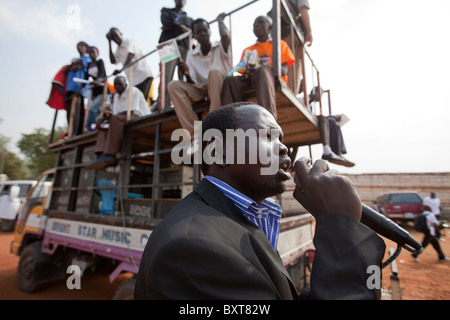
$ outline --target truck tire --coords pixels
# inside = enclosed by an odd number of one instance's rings
[[[38,288],[38,283],[36,275],[36,266],[40,253],[38,246],[40,242],[33,242],[35,243],[28,244],[21,253],[18,265],[17,277],[18,283],[19,288],[23,291],[29,293],[35,292]]]
[[[136,281],[136,277],[134,276],[130,278],[121,283],[114,295],[113,300],[133,300],[134,298],[134,292]]]

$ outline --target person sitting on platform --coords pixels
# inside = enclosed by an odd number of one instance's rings
[[[141,91],[134,87],[127,86],[126,78],[122,76],[117,76],[114,81],[114,87],[116,92],[112,97],[112,113],[106,109],[104,110],[105,118],[97,125],[97,137],[95,149],[95,153],[100,157],[86,168],[90,169],[101,169],[115,162],[117,153],[121,150],[124,133],[124,127],[127,122],[128,105],[130,105],[131,119],[138,118],[150,114],[150,109]],[[105,120],[109,120],[109,125],[105,126]],[[129,97],[131,97],[131,103],[128,102]]]
[[[257,51],[258,63],[257,67],[251,64],[244,69],[238,70],[244,76],[231,77],[227,77],[224,82],[221,99],[223,104],[229,104],[235,102],[239,102],[244,100],[244,93],[249,89],[254,87],[256,90],[257,103],[266,109],[277,119],[277,111],[275,91],[275,78],[272,69],[272,51],[273,49],[271,36],[272,22],[271,18],[267,16],[260,16],[255,19],[253,27],[253,31],[257,39],[256,44],[244,49],[241,57],[241,62],[246,55],[246,51]],[[296,61],[287,43],[281,40],[281,51],[282,79],[287,83],[287,69]]]
[[[342,115],[331,115],[329,116],[319,115],[317,116],[323,150],[322,159],[335,164],[348,167],[352,167],[356,164],[342,156],[347,153],[341,129]],[[310,112],[313,112],[313,108],[312,104],[319,101],[319,98],[317,94],[318,87],[314,87],[311,91],[308,98]],[[304,105],[305,103],[304,95],[302,91],[297,97]],[[322,96],[324,90],[320,89],[320,95]]]
[[[168,88],[169,94],[174,106],[175,111],[182,127],[188,130],[192,137],[194,134],[194,121],[198,120],[197,114],[192,110],[192,102],[198,102],[209,96],[210,104],[210,111],[219,108],[222,104],[220,98],[223,82],[227,73],[232,69],[232,64],[230,46],[230,34],[223,21],[226,15],[222,14],[217,17],[221,41],[211,42],[211,33],[208,22],[203,19],[197,19],[192,24],[193,37],[198,41],[199,45],[187,55],[186,62],[179,62],[178,67],[182,72],[185,77],[185,81],[181,80],[175,80],[170,82]]]

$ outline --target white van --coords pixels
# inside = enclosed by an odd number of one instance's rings
[[[29,191],[37,182],[33,180],[13,180],[11,181],[1,181],[0,184],[0,230],[5,232],[14,230],[15,223],[19,209],[22,203],[26,197]]]

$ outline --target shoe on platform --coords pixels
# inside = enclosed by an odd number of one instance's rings
[[[102,153],[98,158],[98,159],[93,162],[87,166],[86,165],[86,169],[89,169],[96,170],[104,168],[114,163],[115,163],[116,160],[114,156]]]
[[[344,161],[342,165],[346,167],[351,167],[356,166],[354,165],[356,164],[351,161],[347,159],[341,155],[338,156],[344,160]]]
[[[335,153],[331,152],[331,153],[322,155],[322,159],[338,165],[340,165],[348,167],[353,167],[355,164],[341,156],[336,155]]]

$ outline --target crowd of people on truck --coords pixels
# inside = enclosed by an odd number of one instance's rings
[[[217,18],[220,37],[220,41],[212,41],[209,23],[201,18],[194,20],[183,10],[187,0],[175,0],[175,8],[162,8],[161,13],[162,30],[159,41],[161,43],[179,36],[190,31],[198,44],[195,48],[190,48],[190,39],[186,37],[177,40],[179,59],[165,63],[165,70],[164,97],[164,109],[173,108],[183,129],[187,129],[193,138],[194,121],[199,120],[193,106],[197,101],[208,100],[209,112],[229,103],[245,100],[244,93],[251,88],[255,89],[258,104],[265,108],[277,119],[275,77],[272,70],[272,40],[271,36],[272,20],[272,11],[257,17],[254,22],[253,31],[256,37],[256,43],[243,50],[240,65],[251,52],[256,52],[256,58],[237,70],[241,75],[233,76],[233,70],[231,51],[231,35],[224,23],[225,14],[220,14]],[[103,130],[103,126],[97,124],[107,116],[105,112],[112,103],[104,95],[110,96],[114,99],[115,88],[107,78],[104,62],[99,57],[100,53],[98,49],[82,41],[77,44],[79,58],[73,60],[71,64],[63,67],[53,79],[51,93],[47,104],[54,109],[67,111],[68,136],[78,135],[86,131]],[[144,55],[138,43],[130,38],[125,37],[118,28],[112,27],[106,35],[109,46],[109,59],[112,64],[121,64],[123,69],[114,70],[113,75],[125,73],[128,86],[138,88],[151,109],[155,102],[152,84],[156,75],[145,58],[140,60],[131,67],[123,68]],[[298,37],[294,37],[290,47],[291,32],[290,23],[282,9],[281,24],[281,52],[282,78],[296,94],[302,91],[301,52],[303,45]],[[323,159],[333,163],[350,167],[355,164],[343,157],[346,151],[341,129],[334,116],[325,117],[318,115],[323,148]],[[287,3],[304,38],[305,44],[310,46],[313,40],[309,15],[309,0],[291,0]],[[90,96],[86,85],[76,79],[92,80]],[[135,104],[142,99],[129,102],[131,108],[136,108]],[[309,103],[317,102],[310,93]],[[178,80],[174,80],[175,70],[178,70]],[[105,159],[105,155],[99,152],[97,157]],[[89,102],[85,111],[85,101],[87,97]],[[113,42],[118,47],[113,51]],[[121,97],[127,100],[129,96]],[[105,165],[111,162],[106,160]]]

